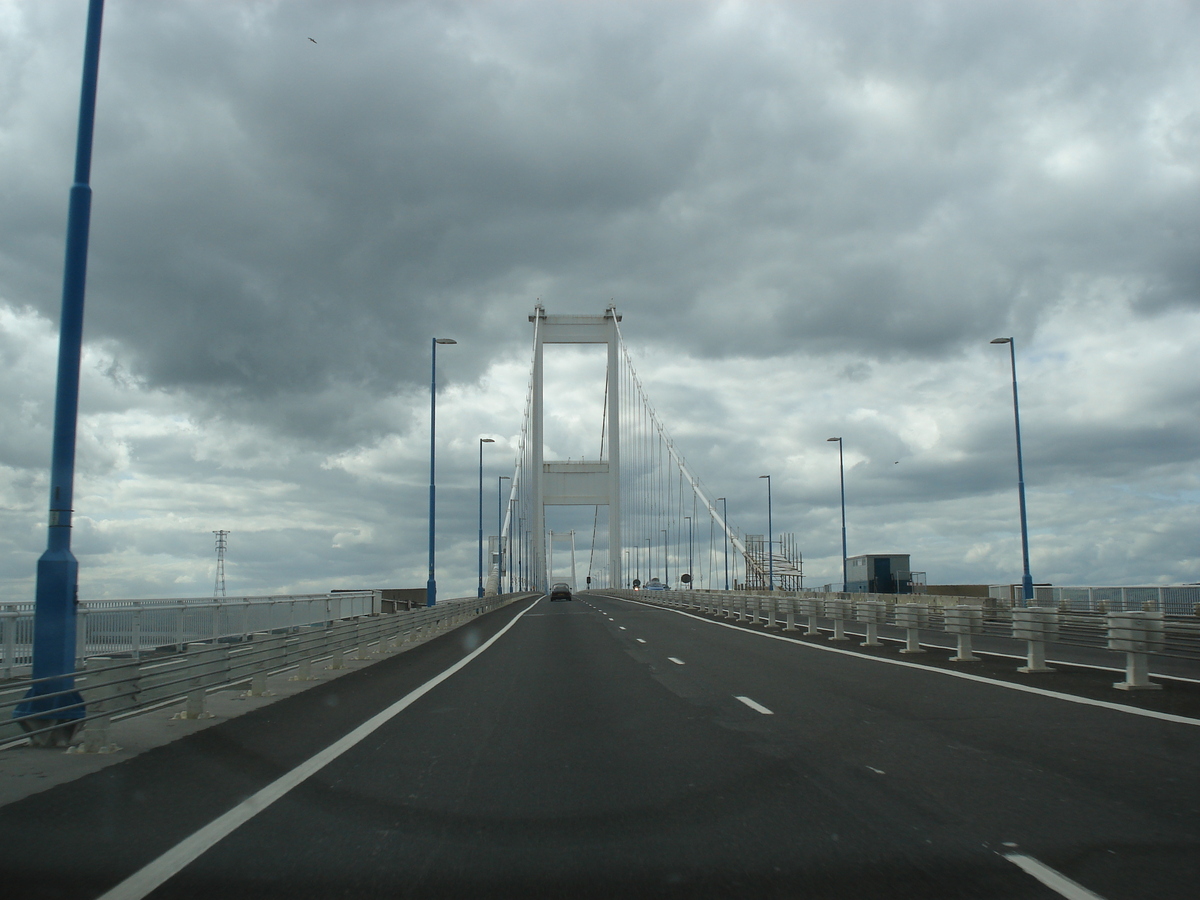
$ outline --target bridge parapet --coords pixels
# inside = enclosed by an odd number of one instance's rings
[[[57,722],[47,723],[34,717],[9,717],[34,682],[28,679],[11,681],[0,687],[0,744],[26,735],[38,746],[62,746],[69,742],[76,724],[86,724],[83,749],[101,753],[111,749],[107,731],[113,716],[135,714],[186,698],[180,718],[206,718],[206,697],[214,691],[245,685],[252,697],[267,693],[267,677],[294,670],[296,681],[312,680],[312,662],[327,659],[329,669],[343,669],[347,653],[355,653],[360,660],[400,650],[433,638],[514,601],[535,595],[525,592],[482,598],[471,597],[444,601],[434,606],[382,615],[366,612],[346,619],[284,626],[277,629],[188,643],[183,653],[138,657],[94,656],[88,659],[86,669],[72,673],[87,715],[67,729]]]
[[[959,603],[946,607],[924,602],[908,602],[910,595],[877,595],[807,592],[639,591],[608,588],[600,594],[649,604],[693,610],[707,615],[754,624],[765,621],[769,628],[782,616],[788,623],[786,630],[795,630],[796,616],[809,619],[805,637],[816,637],[830,631],[830,641],[848,640],[845,629],[848,624],[865,624],[865,647],[880,646],[879,628],[890,626],[905,635],[883,639],[904,643],[903,653],[920,653],[919,632],[936,632],[955,636],[958,653],[950,660],[965,663],[979,661],[971,646],[974,635],[1010,638],[1027,642],[1027,664],[1018,670],[1027,674],[1055,671],[1045,665],[1045,645],[1050,642],[1098,650],[1107,649],[1125,654],[1126,680],[1112,685],[1120,690],[1155,690],[1161,686],[1149,680],[1149,660],[1152,655],[1200,662],[1200,623],[1192,616],[1172,616],[1140,610],[1111,613],[1070,613],[1054,608],[1010,608],[997,604]],[[762,610],[770,611],[764,620]]]

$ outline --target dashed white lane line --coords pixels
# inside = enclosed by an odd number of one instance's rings
[[[684,661],[678,658],[674,657],[668,657],[668,660],[675,664],[680,665],[685,665]]]
[[[627,630],[625,626],[619,626],[619,629],[622,630]]]
[[[536,600],[479,647],[439,674],[352,730],[344,736],[200,829],[102,895],[98,900],[140,900],[184,868],[224,838],[331,762],[362,741],[417,700],[462,669],[496,642],[536,605]]]
[[[645,639],[637,638],[636,640],[637,642],[645,644],[646,642],[646,640]]]
[[[736,699],[755,711],[765,715],[774,715],[773,711],[762,705],[750,698],[742,695],[737,695]]]
[[[1040,882],[1068,900],[1105,900],[1101,896],[1089,890],[1031,856],[1021,853],[1014,852],[1004,854],[1004,858],[1013,863]]]
[[[675,614],[756,637],[786,642],[806,647],[813,650],[854,657],[859,659],[922,671],[930,675],[950,677],[989,685],[996,687],[1114,711],[1125,714],[1192,726],[1200,726],[1200,719],[1129,706],[1113,702],[1072,695],[1033,686],[1001,681],[970,673],[930,667],[915,663],[878,656],[866,655],[821,644],[807,642],[776,634],[746,629],[733,624],[711,619],[681,610],[663,607],[637,600],[625,600],[633,603]]]

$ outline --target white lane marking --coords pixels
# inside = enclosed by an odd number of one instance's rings
[[[881,770],[867,764],[866,768],[873,772],[877,774],[882,775],[886,774],[884,770]]]
[[[1014,852],[1004,854],[1004,858],[1013,863],[1043,884],[1069,900],[1105,900],[1101,896],[1080,885],[1059,872],[1027,854]]]
[[[535,601],[493,636],[468,655],[368,720],[344,736],[197,831],[102,895],[97,900],[140,900],[176,874],[225,837],[341,755],[352,748],[431,690],[454,675],[490,647],[536,605]]]
[[[639,638],[636,639],[637,642],[645,644],[646,642],[646,640]]]
[[[668,660],[675,664],[680,665],[685,665],[684,661],[675,657],[668,657]]]
[[[738,695],[737,694],[736,699],[755,711],[765,715],[774,715],[773,711],[758,703],[749,697]]]
[[[627,630],[625,626],[619,626],[619,629],[622,630]]]
[[[1047,658],[1046,663],[1050,665],[1061,665],[1107,672],[1122,675],[1126,672],[1124,668]],[[1018,660],[1027,660],[1026,655],[989,650],[980,650],[977,646],[973,652],[986,656]],[[1199,684],[1200,680],[1179,675],[1152,673],[1152,678]],[[937,643],[930,641],[921,641],[919,647],[946,650],[956,650],[954,643]],[[895,644],[905,644],[904,638],[879,635],[877,639]],[[865,632],[846,630],[845,634],[850,637],[865,637]],[[818,630],[832,633],[833,629],[823,627]],[[988,637],[1004,637],[1001,635],[989,634]]]
[[[987,684],[1000,688],[1023,692],[1079,704],[1102,708],[1127,714],[1187,725],[1200,726],[1200,719],[1132,707],[1112,702],[1071,695],[1036,687],[991,679],[968,673],[926,666],[916,663],[859,653],[821,644],[812,643],[767,632],[756,631],[679,610],[661,607],[635,600],[625,600],[641,605],[684,616],[713,625],[727,628],[743,634],[786,642],[816,650],[854,657],[860,659],[923,671],[929,673]],[[625,598],[613,597],[609,599],[620,600]]]

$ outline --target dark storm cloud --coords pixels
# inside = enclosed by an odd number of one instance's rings
[[[1143,281],[1146,309],[1196,301],[1194,192],[1154,191],[1155,163],[1133,155],[1158,114],[1168,156],[1194,150],[1195,123],[1169,121],[1171,94],[1187,55],[1186,12],[1170,6],[1123,8],[1103,18],[1074,7],[976,3],[969,7],[866,5],[355,4],[352,15],[321,4],[178,3],[112,7],[106,26],[94,183],[96,187],[89,333],[122,342],[131,368],[150,384],[245,400],[247,415],[263,400],[350,383],[377,395],[422,377],[427,337],[444,330],[478,346],[474,372],[486,364],[494,340],[527,340],[524,318],[538,290],[557,308],[599,309],[610,297],[637,314],[647,333],[676,335],[705,354],[842,349],[889,354],[942,354],[981,328],[1001,328],[1022,297],[1032,297],[1025,327],[1076,278],[1115,277]],[[43,165],[36,194],[20,205],[20,252],[4,257],[17,299],[52,312],[62,188],[49,191]],[[1101,145],[1105,158],[1080,182],[1047,177],[1043,156],[1076,139]],[[47,154],[63,163],[61,113],[44,134]],[[79,11],[61,5],[41,15],[66,25]],[[279,427],[306,428],[299,417],[282,414]],[[41,281],[28,274],[30,256],[40,260]],[[754,311],[731,318],[728,304]],[[64,77],[62,104],[74,98]]]

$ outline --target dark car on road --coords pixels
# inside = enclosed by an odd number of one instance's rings
[[[572,601],[572,595],[570,587],[567,583],[556,583],[552,585],[550,592],[550,601],[561,600]]]

